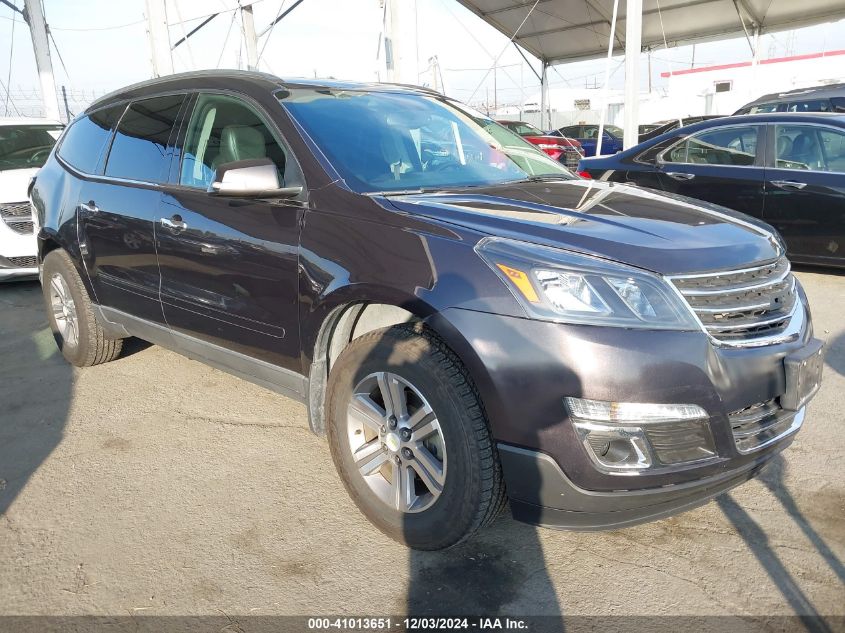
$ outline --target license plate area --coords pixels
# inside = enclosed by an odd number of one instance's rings
[[[786,410],[796,411],[803,407],[816,393],[820,386],[825,353],[824,342],[819,339],[813,339],[807,346],[796,352],[785,357],[784,362],[786,385],[786,390],[780,398],[781,407]]]

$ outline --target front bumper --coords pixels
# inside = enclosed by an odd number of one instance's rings
[[[701,504],[716,495],[753,477],[765,463],[790,444],[806,413],[802,409],[788,433],[754,451],[742,452],[737,448],[731,414],[760,403],[775,402],[786,392],[784,358],[812,344],[812,329],[808,314],[797,339],[765,347],[725,348],[714,346],[703,332],[652,331],[557,324],[450,308],[432,318],[431,322],[468,365],[480,391],[500,454],[514,517],[533,523],[579,529],[598,529],[620,527],[672,514]],[[716,456],[703,462],[624,473],[608,473],[596,468],[572,423],[562,400],[566,396],[604,401],[698,405],[707,412]]]
[[[31,266],[29,260],[35,260],[35,257],[11,258],[0,256],[0,282],[7,281],[27,279],[37,279],[39,274],[39,269],[36,263]],[[18,259],[26,260],[26,265],[22,266],[18,263]]]

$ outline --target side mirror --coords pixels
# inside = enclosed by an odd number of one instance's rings
[[[214,178],[207,191],[211,195],[231,197],[270,198],[291,198],[300,194],[303,190],[302,186],[290,187],[281,187],[276,166],[269,158],[262,158],[230,162],[220,165],[215,172]]]

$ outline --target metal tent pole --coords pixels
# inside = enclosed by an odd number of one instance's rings
[[[596,157],[601,155],[603,135],[606,119],[609,96],[609,89],[610,67],[612,59],[613,45],[615,37],[615,32],[618,13],[619,0],[614,0],[613,12],[608,43],[608,49],[605,68],[604,78],[602,103],[596,149]]]
[[[243,33],[247,57],[247,68],[250,70],[257,70],[258,62],[257,38],[254,23],[253,8],[251,4],[241,6],[241,15],[244,32]]]
[[[146,0],[146,8],[147,28],[150,45],[153,71],[153,76],[158,77],[173,74],[173,64],[166,11],[165,0]],[[37,0],[27,0],[33,2],[37,3]]]
[[[625,50],[625,96],[624,119],[624,133],[623,145],[626,150],[638,143],[639,99],[639,59],[642,46],[642,0],[627,0]]]
[[[60,120],[60,110],[58,96],[54,80],[48,38],[47,28],[40,0],[25,0],[24,18],[29,25],[36,61],[37,70],[39,75],[45,117],[54,120]]]
[[[551,126],[550,116],[548,116],[547,109],[549,105],[548,102],[548,78],[547,74],[548,64],[544,59],[542,62],[541,80],[540,111],[540,126],[543,131],[547,131]]]

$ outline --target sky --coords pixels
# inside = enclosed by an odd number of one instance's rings
[[[55,41],[52,56],[57,86],[68,89],[72,109],[98,95],[150,77],[152,69],[144,16],[145,0],[43,0],[46,18]],[[453,0],[407,0],[417,20],[419,73],[420,83],[430,83],[429,58],[437,55],[447,94],[477,106],[494,101],[492,63],[498,57],[496,104],[517,104],[539,90],[536,76],[504,36]],[[373,80],[377,78],[377,53],[383,20],[378,0],[306,0],[259,41],[260,69],[287,77],[317,76],[344,79]],[[212,12],[225,11],[173,52],[175,70],[222,67],[231,68],[245,65],[240,23],[236,0],[167,0],[171,42],[175,42]],[[9,7],[0,5],[0,116],[6,104],[3,86],[10,85],[11,100],[24,104],[28,98],[37,100],[38,84],[29,31]],[[845,48],[845,21],[761,37],[761,49],[763,58]],[[551,87],[601,86],[605,64],[604,59],[556,66],[549,73]],[[743,61],[752,58],[747,40],[740,38],[695,46],[695,66]],[[652,82],[657,90],[666,83],[659,73],[690,67],[694,47],[688,46],[654,51],[652,55]],[[254,5],[256,30],[260,32],[285,8],[292,6],[294,0],[258,0]],[[620,88],[625,80],[620,58],[612,63],[611,87]],[[647,87],[647,58],[641,55],[643,90]],[[21,7],[24,0],[10,0]]]

